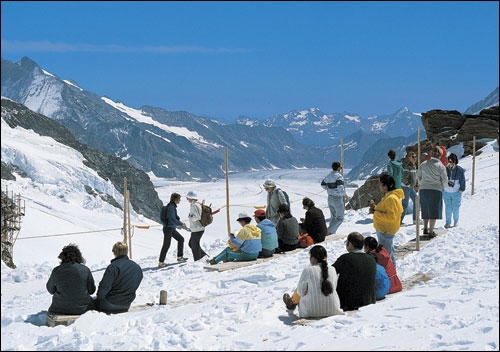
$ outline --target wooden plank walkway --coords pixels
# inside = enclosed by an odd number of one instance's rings
[[[252,261],[243,261],[221,262],[217,264],[204,266],[204,269],[211,271],[216,271],[221,272],[240,268],[254,265],[272,260],[283,258],[291,255],[296,254],[304,250],[306,248],[296,248],[298,249],[280,254],[275,254],[271,257],[265,258],[258,258]],[[329,243],[328,242],[342,239],[347,237],[347,235],[336,234],[325,237],[325,241],[317,244]]]

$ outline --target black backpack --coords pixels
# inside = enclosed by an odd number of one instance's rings
[[[209,205],[205,205],[203,200],[201,204],[200,202],[201,208],[201,217],[200,222],[203,227],[205,227],[209,225],[213,222],[213,217],[212,213],[211,204]]]

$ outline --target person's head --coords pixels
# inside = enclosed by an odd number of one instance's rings
[[[367,252],[367,253],[377,249],[378,245],[378,242],[376,238],[369,236],[364,239],[364,251]]]
[[[394,160],[396,157],[396,152],[392,149],[388,151],[388,154],[387,154],[390,160]]]
[[[328,269],[327,254],[326,250],[323,246],[319,245],[314,245],[310,250],[309,255],[310,253],[310,262],[312,265],[319,264],[321,267],[322,276],[321,285],[321,289],[322,293],[326,296],[330,295],[333,291],[332,283],[328,279]]]
[[[415,152],[409,152],[407,155],[407,160],[414,164],[417,160],[417,156]]]
[[[321,263],[322,261],[327,262],[327,254],[326,250],[323,246],[319,245],[314,245],[310,250],[309,255],[310,253],[310,258],[314,258],[316,262],[317,263]]]
[[[175,192],[171,194],[170,198],[170,202],[173,203],[177,204],[179,203],[181,199],[181,195],[179,193],[175,193]]]
[[[332,163],[331,167],[333,171],[340,171],[341,167],[341,163],[337,161],[336,161],[332,162]]]
[[[431,156],[435,158],[440,159],[443,153],[443,150],[437,145],[433,147],[431,152]]]
[[[198,199],[198,197],[196,193],[192,191],[190,191],[185,195],[187,196],[185,196],[188,201],[188,202],[192,203],[191,202],[199,200]]]
[[[280,204],[278,208],[277,213],[281,216],[285,218],[290,217],[291,215],[289,206],[286,204]]]
[[[458,158],[456,154],[455,153],[451,153],[448,157],[448,163],[451,164],[457,165],[458,163]]]
[[[126,243],[120,242],[116,242],[113,246],[112,251],[116,258],[117,257],[123,255],[127,255],[128,253],[128,247]]]
[[[358,232],[351,232],[348,236],[345,242],[346,248],[349,252],[356,250],[363,249],[364,241],[364,239],[362,235]]]
[[[68,245],[63,247],[62,251],[61,252],[58,257],[61,261],[61,263],[76,263],[85,264],[85,260],[82,255],[77,245],[75,244],[70,244]]]
[[[380,186],[383,192],[385,193],[393,190],[396,189],[395,182],[394,178],[390,175],[386,173],[383,174],[379,176]]]
[[[257,223],[261,222],[262,221],[266,218],[266,214],[265,210],[261,209],[256,209],[254,213],[254,217]]]
[[[310,198],[306,197],[302,200],[303,209],[304,208],[308,210],[314,207],[315,203]]]
[[[275,182],[271,179],[267,179],[264,183],[263,185],[264,189],[268,192],[272,192],[275,188],[276,186]]]
[[[247,224],[251,223],[251,219],[250,217],[247,213],[243,212],[241,214],[240,212],[236,221],[240,223],[241,226],[243,226]]]

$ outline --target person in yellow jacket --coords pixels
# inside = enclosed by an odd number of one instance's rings
[[[261,229],[251,223],[251,219],[249,215],[245,213],[240,213],[237,220],[242,227],[235,237],[231,232],[228,242],[228,246],[214,258],[212,258],[209,262],[212,266],[222,261],[226,262],[231,261],[249,261],[256,260],[262,248],[261,235]]]
[[[396,266],[393,241],[395,235],[400,228],[401,214],[402,216],[403,209],[401,200],[404,199],[404,193],[402,189],[396,187],[394,178],[388,174],[383,173],[379,178],[379,186],[384,195],[378,205],[372,204],[368,213],[373,214],[373,221],[379,243],[388,251],[395,266]]]

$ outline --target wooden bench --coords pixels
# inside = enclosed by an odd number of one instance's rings
[[[65,315],[59,314],[47,313],[46,320],[46,325],[49,327],[54,327],[60,325],[68,326],[69,325],[75,322],[81,315]]]
[[[268,261],[283,258],[295,254],[299,253],[306,248],[297,248],[297,249],[280,254],[275,254],[271,257],[263,258],[257,258],[256,260],[248,261],[239,261],[221,262],[217,264],[204,266],[204,269],[211,271],[216,271],[221,272],[240,268],[250,266]],[[324,241],[317,244],[321,245],[325,243],[340,239],[347,238],[347,235],[336,234],[336,235],[327,236]]]

